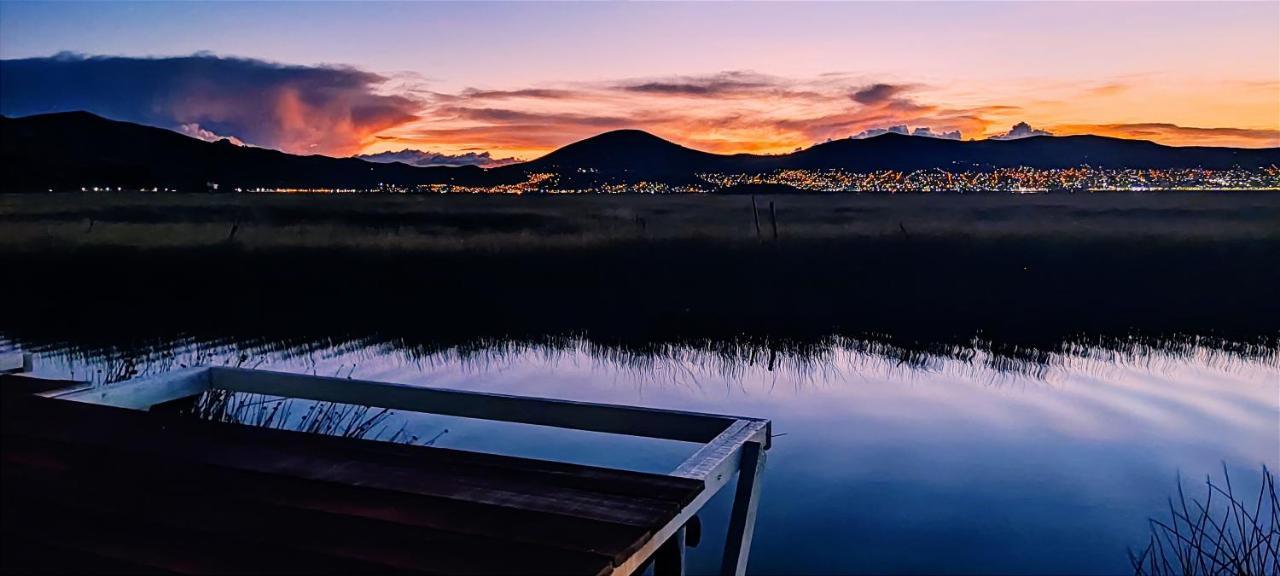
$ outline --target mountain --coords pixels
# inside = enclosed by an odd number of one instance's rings
[[[95,186],[126,187],[154,187],[203,192],[211,182],[224,190],[261,187],[284,188],[369,188],[384,184],[444,183],[455,179],[481,180],[483,171],[477,168],[418,168],[399,163],[381,164],[350,158],[292,155],[273,150],[235,145],[226,140],[208,142],[163,129],[110,120],[83,111],[14,118],[0,117],[0,162],[5,168],[0,190],[76,189]]]
[[[1227,169],[1235,167],[1252,168],[1280,165],[1280,148],[1248,149],[1217,147],[1173,147],[1142,140],[1133,140],[1089,135],[1067,136],[1036,136],[1013,140],[987,140],[965,141],[905,135],[890,132],[870,138],[834,140],[789,154],[774,156],[739,155],[718,157],[702,169],[719,168],[726,171],[751,172],[774,169],[843,169],[852,171],[945,169],[959,171],[1022,167],[1049,169],[1080,167],[1154,169],[1185,168]]]
[[[693,150],[635,129],[606,133],[565,146],[535,161],[507,166],[503,170],[523,172],[555,172],[563,175],[592,170],[600,176],[627,179],[668,180],[687,177],[700,172],[755,173],[781,169],[842,169],[852,171],[898,170],[905,171],[939,169],[966,171],[1021,167],[1045,169],[1079,167],[1156,169],[1183,168],[1229,169],[1234,167],[1253,168],[1280,165],[1280,148],[1250,149],[1211,147],[1171,147],[1148,141],[1092,136],[1036,136],[1014,140],[963,141],[888,133],[870,138],[834,140],[784,155],[720,155]]]
[[[629,173],[663,176],[681,175],[713,165],[723,156],[687,148],[640,130],[619,130],[605,133],[567,145],[535,160],[525,163],[527,170],[558,172],[581,169],[620,174]]]
[[[568,188],[583,188],[602,182],[660,181],[667,184],[693,184],[701,182],[697,173],[720,169],[730,157],[687,148],[640,130],[618,130],[600,134],[565,146],[532,161],[497,168],[498,172],[524,175],[550,172],[558,175],[558,185]]]
[[[690,149],[636,129],[607,132],[566,146],[537,159],[485,170],[477,167],[418,167],[400,163],[374,163],[355,158],[292,155],[277,151],[231,144],[227,141],[208,142],[163,129],[110,120],[83,111],[12,118],[0,117],[0,162],[6,169],[0,179],[0,191],[62,190],[96,186],[125,187],[157,187],[184,190],[205,190],[211,182],[224,190],[239,188],[372,188],[383,185],[451,184],[479,186],[520,182],[535,173],[556,173],[559,186],[582,188],[606,182],[650,181],[677,184],[699,182],[698,173],[756,173],[782,169],[842,169],[851,171],[948,169],[957,172],[1007,167],[1064,168],[1086,165],[1105,168],[1255,168],[1280,165],[1280,148],[1258,149],[1165,146],[1151,142],[1092,136],[1038,136],[1015,140],[958,141],[890,133],[870,138],[831,141],[785,155],[716,154]]]
[[[867,139],[850,139],[828,142],[788,155],[783,163],[785,168],[841,168],[853,171],[866,171],[882,169],[905,170],[935,169],[978,170],[994,168],[1027,167],[1045,169],[1078,167],[1158,169],[1179,168],[1229,169],[1236,166],[1251,168],[1280,164],[1280,149],[1247,149],[1212,147],[1171,147],[1152,142],[1089,135],[1067,136],[1035,136],[1013,140],[960,141],[888,133]]]

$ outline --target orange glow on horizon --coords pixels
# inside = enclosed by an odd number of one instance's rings
[[[418,120],[403,122],[364,140],[364,154],[408,148],[452,154],[487,151],[494,157],[536,158],[567,144],[614,129],[641,129],[688,147],[714,153],[781,154],[869,130],[904,125],[937,133],[960,131],[964,140],[983,139],[1002,134],[1021,121],[1056,135],[1090,134],[1151,141],[1176,146],[1280,147],[1280,80],[1211,82],[1201,78],[1154,81],[1112,80],[1078,86],[1035,80],[996,89],[977,83],[939,87],[920,83],[872,84],[842,76],[798,79],[743,72],[729,72],[712,75],[673,78],[660,81],[618,81],[498,90],[470,90],[426,102]],[[1222,105],[1222,84],[1229,84],[1232,104]]]

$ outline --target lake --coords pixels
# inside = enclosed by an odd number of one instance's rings
[[[753,573],[1114,573],[1130,571],[1127,549],[1146,546],[1149,517],[1163,517],[1181,474],[1189,496],[1201,497],[1206,475],[1220,476],[1225,466],[1239,491],[1257,490],[1261,467],[1280,468],[1280,357],[1275,350],[1239,354],[1193,344],[1168,348],[1132,347],[1123,351],[1084,347],[1044,354],[1036,362],[994,357],[979,349],[948,355],[900,356],[844,339],[799,354],[730,354],[693,344],[634,353],[570,338],[546,345],[506,343],[425,351],[390,340],[310,340],[293,342],[206,338],[163,341],[133,363],[59,343],[37,343],[39,374],[105,380],[198,364],[233,365],[411,384],[772,418],[776,437],[770,451],[750,568]],[[394,414],[387,424],[435,445],[666,472],[692,452],[693,445],[435,416]],[[689,555],[692,573],[713,572],[718,564],[731,493],[716,497],[704,515],[704,542]],[[0,333],[0,350],[20,344]]]
[[[17,271],[12,282],[0,282],[0,345],[38,352],[44,373],[105,381],[197,364],[233,365],[374,380],[771,418],[778,435],[770,452],[751,570],[758,573],[1129,573],[1128,550],[1149,543],[1149,517],[1165,518],[1181,474],[1189,497],[1203,497],[1207,474],[1220,481],[1224,464],[1239,491],[1256,490],[1262,466],[1280,468],[1280,266],[1280,194],[975,194],[760,196],[759,206],[776,205],[779,234],[757,232],[749,197],[660,195],[507,196],[409,195],[357,196],[86,194],[0,196],[0,269]],[[667,472],[694,449],[686,444],[425,416],[395,415],[383,431],[445,446]],[[705,514],[705,542],[689,554],[695,573],[716,566],[729,504],[727,492]]]

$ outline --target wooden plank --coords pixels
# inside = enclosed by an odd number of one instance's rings
[[[0,394],[9,397],[23,395],[43,394],[85,387],[85,383],[71,380],[36,377],[25,373],[18,374],[0,374]]]
[[[322,481],[353,484],[409,493],[443,497],[546,512],[571,513],[585,518],[644,526],[659,524],[679,510],[679,505],[673,502],[638,498],[624,498],[571,487],[521,484],[518,479],[461,477],[408,466],[331,457],[319,452],[313,453],[278,449],[269,445],[231,442],[219,437],[210,429],[231,426],[164,417],[160,415],[121,410],[109,414],[110,408],[80,404],[74,417],[57,417],[58,412],[72,407],[58,406],[50,412],[48,404],[62,401],[44,399],[45,409],[29,406],[15,414],[7,414],[2,423],[6,433],[77,442],[129,452]],[[55,418],[59,420],[55,426],[48,423]]]
[[[427,469],[432,473],[447,472],[460,475],[487,477],[516,475],[527,482],[588,489],[602,493],[673,501],[682,505],[688,503],[703,488],[700,482],[672,476],[518,457],[465,451],[446,448],[409,445],[246,426],[237,426],[203,423],[215,427],[220,437],[241,439],[250,442],[267,442],[278,448],[303,450],[322,449],[332,455],[358,460],[381,462],[392,460],[398,465]],[[185,422],[198,427],[201,423]]]
[[[669,542],[742,465],[753,471],[741,473],[725,561],[726,573],[741,574],[750,547],[763,453],[770,439],[768,420],[449,390],[229,368],[197,368],[90,390],[59,391],[48,395],[97,404],[93,409],[113,410],[112,406],[141,409],[190,397],[212,387],[238,391],[540,425],[707,443],[673,472],[673,478],[583,466],[431,448],[413,447],[188,420],[155,414],[145,417],[62,414],[56,429],[40,429],[40,408],[7,413],[3,420],[7,443],[21,431],[23,441],[78,442],[97,449],[118,449],[145,469],[150,458],[166,461],[160,468],[210,469],[244,478],[282,479],[373,494],[383,499],[380,506],[327,506],[317,492],[292,501],[279,491],[246,490],[284,515],[320,514],[316,520],[347,515],[373,533],[384,523],[418,522],[417,528],[456,534],[443,516],[417,512],[395,515],[397,497],[460,511],[473,506],[521,517],[526,523],[542,517],[620,528],[606,544],[580,535],[573,545],[608,558],[613,573],[631,573],[647,562],[664,542]],[[465,526],[470,537],[492,538],[495,527],[476,523]],[[38,452],[25,455],[41,471]],[[201,476],[187,476],[188,484],[201,485]]]
[[[301,375],[261,370],[212,367],[212,387],[245,392],[330,401],[463,417],[694,442],[708,442],[717,436],[736,419],[719,415],[486,393],[470,392],[387,383]]]
[[[57,541],[53,534],[35,534],[16,532],[0,531],[0,574],[78,574],[82,575],[159,574],[173,574],[157,567],[80,550]]]
[[[19,497],[46,503],[51,500],[71,514],[97,514],[199,533],[201,540],[231,538],[273,547],[273,554],[285,559],[312,558],[332,560],[374,571],[388,570],[442,574],[534,573],[541,574],[596,574],[613,564],[606,556],[410,527],[306,509],[285,507],[221,490],[209,483],[186,487],[149,483],[136,476],[123,478],[95,468],[72,468],[63,474],[43,472],[37,469],[7,470],[2,476],[7,488]],[[88,484],[80,480],[87,471],[98,481]]]
[[[612,562],[621,562],[651,534],[644,528],[581,519],[569,515],[536,514],[514,509],[388,492],[361,486],[338,485],[162,460],[72,444],[28,439],[6,435],[3,461],[6,472],[18,468],[78,478],[95,478],[95,483],[122,485],[121,494],[142,489],[149,494],[174,493],[196,498],[207,492],[216,498],[265,503],[276,507],[307,510],[412,529],[418,528],[476,536],[489,540],[503,540],[608,556]],[[185,513],[191,513],[187,506],[176,506]]]
[[[159,525],[146,522],[133,515],[100,512],[76,508],[48,495],[38,493],[19,497],[4,497],[4,514],[0,515],[0,525],[5,533],[19,532],[28,535],[49,534],[49,540],[84,554],[106,557],[121,562],[141,565],[162,571],[192,574],[279,573],[306,573],[327,574],[370,573],[370,566],[329,556],[297,556],[280,554],[280,545],[254,542],[229,536],[220,537],[196,531],[199,521],[187,522],[186,526]]]

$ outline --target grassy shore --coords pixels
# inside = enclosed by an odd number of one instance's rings
[[[745,197],[693,196],[344,196],[71,194],[0,196],[0,265],[12,273],[0,289],[0,299],[9,304],[0,334],[36,341],[60,338],[113,342],[192,335],[279,339],[373,337],[438,346],[580,334],[598,342],[640,349],[676,342],[757,342],[770,347],[803,346],[835,335],[872,340],[915,350],[947,349],[983,340],[1002,353],[1054,350],[1073,343],[1178,342],[1202,336],[1224,348],[1275,345],[1280,334],[1280,194],[1146,194],[815,196],[775,196]],[[779,230],[774,240],[771,202]]]
[[[827,240],[902,236],[980,238],[1147,238],[1171,240],[1255,239],[1280,237],[1280,195],[1264,193],[1101,193],[1014,195],[1009,194],[819,195],[754,197],[746,196],[686,195],[534,195],[349,195],[94,193],[0,195],[0,249],[115,246],[133,248],[209,247],[225,245],[229,238],[243,249],[306,248],[369,248],[403,250],[529,249],[543,247],[574,247],[623,241],[713,240],[733,243],[773,239],[772,203],[780,239]]]

